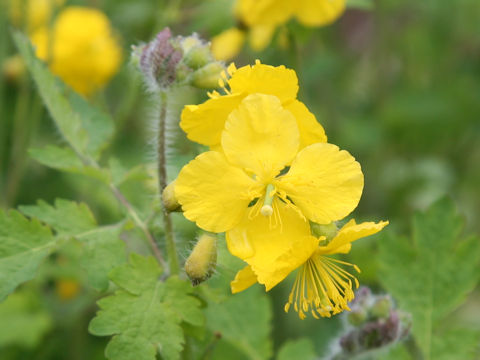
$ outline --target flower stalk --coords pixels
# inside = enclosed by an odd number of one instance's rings
[[[160,113],[158,118],[157,139],[157,154],[158,176],[159,194],[161,194],[167,185],[167,174],[166,167],[167,163],[166,150],[166,125],[167,113],[168,97],[166,91],[159,91],[160,99]],[[180,270],[177,252],[174,237],[173,225],[170,214],[163,200],[162,201],[162,211],[167,254],[169,262],[170,275],[178,274]]]

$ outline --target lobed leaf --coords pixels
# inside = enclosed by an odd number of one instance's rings
[[[427,360],[434,358],[436,338],[440,336],[438,332],[438,325],[441,320],[464,301],[467,294],[473,289],[479,278],[480,252],[480,240],[476,237],[470,237],[460,240],[460,234],[463,224],[462,218],[458,215],[452,202],[447,199],[442,199],[431,206],[425,213],[415,215],[413,225],[413,236],[412,240],[397,237],[387,232],[380,244],[380,279],[385,288],[398,300],[400,307],[412,313],[413,317],[413,333]]]
[[[38,219],[53,228],[58,236],[75,237],[82,245],[84,250],[80,260],[80,265],[85,269],[90,285],[99,290],[104,290],[109,286],[108,273],[115,267],[120,265],[125,262],[125,243],[119,238],[122,228],[121,224],[99,227],[92,213],[86,204],[60,199],[56,199],[54,206],[50,205],[42,200],[38,201],[37,205],[19,206],[20,210],[25,214]]]
[[[179,359],[183,347],[184,337],[181,323],[185,322],[198,327],[203,324],[203,315],[199,307],[201,302],[190,295],[192,289],[190,284],[176,277],[171,277],[164,282],[159,280],[162,270],[154,258],[131,254],[130,263],[112,270],[110,278],[119,288],[114,295],[101,299],[98,303],[100,309],[96,317],[90,322],[89,331],[93,334],[99,336],[114,335],[106,349],[105,354],[108,359],[117,360],[154,360],[158,352],[165,360],[172,360]]]
[[[17,211],[12,210],[8,212],[0,210],[0,302],[20,284],[33,278],[39,266],[55,246],[57,241],[48,227],[42,225],[38,220],[34,219],[30,221]]]

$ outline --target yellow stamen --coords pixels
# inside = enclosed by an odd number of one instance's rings
[[[336,264],[351,266],[356,270],[359,269],[353,264],[319,255],[315,253],[299,270],[287,303],[284,308],[287,313],[293,303],[294,309],[303,320],[309,312],[316,318],[321,317],[330,317],[345,310],[351,310],[348,306],[348,302],[354,299],[353,285],[352,280],[358,288],[358,280],[351,274]]]

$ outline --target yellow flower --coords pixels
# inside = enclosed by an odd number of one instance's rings
[[[231,76],[226,85],[230,90],[225,89],[226,95],[221,95],[216,92],[209,94],[211,98],[201,105],[187,105],[182,112],[180,126],[186,133],[190,140],[215,148],[220,146],[222,132],[225,127],[225,123],[231,112],[237,108],[244,98],[251,94],[258,93],[273,95],[279,98],[284,108],[290,112],[295,118],[300,136],[300,149],[314,143],[328,141],[323,128],[318,122],[313,114],[309,112],[305,105],[296,99],[298,88],[298,80],[294,71],[283,66],[275,67],[257,62],[254,66],[246,66],[236,70],[233,64],[228,68]]]
[[[68,7],[59,14],[51,30],[44,26],[32,35],[32,42],[36,46],[37,56],[48,62],[50,69],[66,83],[78,92],[84,95],[88,95],[105,85],[117,71],[121,61],[121,50],[116,39],[113,35],[109,20],[103,13],[95,9],[79,7]]]
[[[273,95],[253,94],[244,98],[234,111],[229,115],[221,136],[221,145],[224,153],[213,151],[204,152],[182,169],[176,181],[175,194],[184,212],[184,216],[206,231],[223,232],[234,228],[247,216],[251,217],[259,213],[267,217],[272,226],[282,226],[282,203],[312,221],[323,224],[338,220],[349,214],[357,205],[363,189],[363,176],[360,166],[350,154],[334,145],[326,143],[318,143],[307,146],[298,152],[301,141],[297,120],[291,113],[283,107],[280,99]],[[256,201],[254,205],[249,207],[252,201]]]
[[[262,26],[277,26],[286,22],[292,17],[296,17],[299,22],[307,26],[319,26],[328,24],[334,21],[342,14],[345,9],[345,0],[299,0],[295,1],[287,0],[238,0],[236,4],[235,11],[236,16],[245,24],[249,27]]]
[[[229,29],[212,38],[211,43],[211,49],[214,56],[218,60],[228,60],[234,58],[240,51],[244,43],[245,39],[245,32],[234,27]]]
[[[244,224],[227,233],[227,244],[231,253],[245,260],[248,265],[237,273],[236,277],[231,283],[232,292],[236,293],[244,290],[257,282],[264,285],[267,291],[284,279],[292,271],[299,268],[294,285],[285,308],[287,312],[291,306],[298,312],[300,318],[304,319],[309,311],[316,319],[320,316],[327,317],[345,310],[349,310],[348,302],[354,299],[353,284],[358,288],[358,281],[354,275],[341,267],[345,266],[350,267],[359,272],[357,266],[331,257],[328,255],[349,253],[351,247],[351,243],[356,240],[379,232],[388,222],[368,222],[357,224],[353,219],[343,226],[329,243],[325,243],[325,237],[317,238],[311,235],[309,225],[303,222],[299,216],[292,213],[288,218],[289,224],[295,230],[284,229],[269,229],[262,224],[265,220],[260,217],[251,220],[249,225]]]
[[[317,26],[328,25],[337,19],[345,11],[345,0],[299,0],[295,1],[287,0],[237,0],[234,10],[235,16],[239,22],[248,28],[250,44],[253,49],[257,51],[263,50],[270,42],[277,27],[288,22],[290,18],[294,17],[302,24],[308,26]],[[243,30],[235,28],[231,28],[220,34],[211,41],[219,60],[226,60],[231,59],[237,55],[243,44],[245,35]],[[242,34],[241,41],[239,36],[240,32]]]

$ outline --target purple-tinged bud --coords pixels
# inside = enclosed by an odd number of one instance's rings
[[[183,52],[179,47],[175,46],[175,39],[173,39],[170,29],[167,27],[156,35],[155,39],[144,46],[141,52],[139,63],[140,69],[144,76],[147,84],[153,91],[166,88],[175,82],[176,78],[176,69],[183,56]]]

